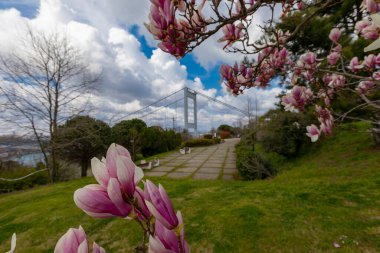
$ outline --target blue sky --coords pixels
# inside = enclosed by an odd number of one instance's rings
[[[193,54],[187,54],[184,58],[180,59],[180,63],[186,66],[188,71],[188,78],[193,79],[197,77],[201,78],[205,88],[209,89],[214,88],[219,90],[221,85],[220,82],[219,66],[215,66],[208,69],[203,68],[194,58]],[[129,31],[136,36],[139,40],[141,44],[142,50],[147,57],[151,57],[152,52],[155,48],[149,46],[144,36],[142,36],[138,31],[138,26],[133,26]]]

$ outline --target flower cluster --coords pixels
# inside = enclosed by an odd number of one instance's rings
[[[313,97],[313,93],[310,89],[303,86],[294,86],[290,93],[282,97],[282,99],[281,103],[285,108],[285,110],[293,112],[299,111],[303,111],[306,104],[307,104],[311,101]]]
[[[280,48],[267,48],[258,55],[257,63],[252,64],[248,64],[242,61],[239,66],[236,62],[234,66],[221,65],[220,69],[220,73],[227,87],[230,92],[236,95],[242,93],[245,88],[254,87],[267,87],[272,78],[275,76],[278,71],[284,71],[287,64],[290,64],[290,60],[288,58],[289,54],[286,48],[278,49]]]
[[[149,22],[146,26],[150,33],[153,34],[154,38],[161,41],[158,45],[160,49],[177,57],[182,57],[187,51],[191,40],[195,38],[196,34],[204,30],[204,18],[202,11],[205,1],[205,0],[201,3],[196,11],[192,12],[191,17],[185,18],[179,18],[175,15],[177,10],[182,14],[186,14],[186,4],[184,0],[175,1],[169,0],[151,0],[152,3],[149,16]]]
[[[364,102],[371,106],[378,108],[378,102],[372,104],[369,99],[380,83],[380,55],[369,54],[362,59],[354,56],[348,64],[347,59],[347,53],[342,48],[348,40],[356,40],[356,36],[343,35],[347,28],[340,23],[332,28],[328,37],[332,43],[331,49],[327,52],[320,50],[313,52],[306,52],[297,57],[286,48],[292,48],[294,38],[299,30],[288,31],[282,30],[270,20],[262,28],[265,34],[255,42],[251,41],[249,32],[250,25],[255,23],[252,17],[255,12],[268,4],[281,4],[283,17],[308,8],[312,10],[315,5],[312,1],[293,0],[283,1],[270,1],[263,3],[259,1],[225,1],[228,12],[223,12],[221,5],[222,1],[209,1],[211,9],[216,14],[205,18],[202,13],[201,26],[192,26],[182,50],[180,45],[174,45],[175,50],[169,48],[175,43],[167,29],[182,25],[176,17],[183,17],[187,22],[200,15],[196,8],[196,0],[187,1],[157,0],[152,0],[152,7],[150,15],[151,23],[148,29],[160,42],[162,49],[178,57],[198,46],[220,30],[223,34],[219,41],[223,43],[224,49],[239,41],[239,46],[226,50],[230,52],[241,52],[245,54],[257,56],[257,61],[245,60],[239,64],[229,65],[224,64],[220,68],[220,74],[223,82],[231,93],[235,95],[242,94],[245,89],[253,87],[268,87],[273,79],[280,76],[292,88],[291,92],[283,97],[281,101],[287,111],[305,111],[305,105],[320,105],[331,114],[334,105],[331,101],[339,97],[336,93],[342,90],[349,91],[356,91]],[[369,52],[380,48],[380,0],[362,0],[361,9],[352,10],[359,16],[359,12],[363,19],[355,24],[355,32],[366,39],[375,41],[365,48],[363,52]],[[327,119],[318,116],[320,125],[315,124],[307,128],[307,134],[314,141],[318,140],[320,134],[331,134],[333,122],[332,117]],[[336,1],[330,0],[326,2],[326,9],[336,5]],[[172,27],[162,20],[170,20],[165,16],[172,17]],[[201,29],[196,32],[193,27]],[[178,9],[179,15],[174,15]],[[165,5],[172,6],[165,9]],[[318,115],[322,111],[316,110]],[[157,13],[163,13],[157,17]],[[183,30],[180,26],[177,30]]]
[[[241,23],[240,23],[236,25],[234,24],[228,24],[222,28],[222,29],[224,36],[218,40],[218,42],[222,42],[227,41],[227,43],[224,48],[230,46],[236,41],[243,37],[244,35],[244,25]]]
[[[77,190],[74,194],[74,200],[78,207],[91,216],[97,218],[118,217],[132,219],[137,219],[146,234],[150,236],[149,244],[150,252],[162,252],[154,249],[166,249],[175,252],[189,252],[189,248],[184,237],[184,226],[180,212],[175,213],[169,197],[164,189],[160,184],[158,187],[148,180],[144,183],[144,191],[138,185],[143,177],[143,173],[141,169],[134,164],[127,149],[112,143],[107,152],[107,156],[101,160],[93,158],[91,162],[93,175],[99,183],[90,185]],[[155,219],[155,224],[152,224],[152,215]]]

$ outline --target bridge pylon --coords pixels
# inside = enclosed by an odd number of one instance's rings
[[[189,133],[189,129],[193,129],[196,136],[197,134],[197,94],[196,92],[189,89],[189,88],[185,87],[184,90],[184,127]],[[189,113],[191,117],[189,117]]]

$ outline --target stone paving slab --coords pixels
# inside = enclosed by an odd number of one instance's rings
[[[155,173],[156,171],[161,172],[168,172],[173,170],[174,168],[175,167],[170,167],[160,166],[154,169]]]
[[[184,168],[180,168],[175,171],[177,172],[181,172],[192,173],[196,171],[198,169],[195,167],[186,167]]]
[[[227,162],[224,166],[224,169],[235,169],[236,167],[236,163],[232,164],[227,164]]]
[[[189,177],[192,173],[180,172],[173,172],[171,173],[170,173],[166,176],[169,178],[174,178],[176,179]]]
[[[233,175],[223,175],[222,179],[223,178],[225,180],[233,180],[234,179]]]
[[[203,167],[214,168],[222,168],[222,165],[224,164],[220,163],[212,163],[206,162],[206,163],[202,165],[202,169]]]
[[[167,172],[153,171],[148,171],[150,172],[146,172],[145,175],[148,176],[157,177],[161,177],[165,175],[166,173],[167,175]]]
[[[195,179],[203,179],[214,180],[218,178],[219,176],[219,174],[211,174],[201,173],[197,173],[192,177]]]
[[[238,172],[238,170],[236,169],[225,169],[223,170],[224,174],[237,174]]]
[[[179,161],[175,162],[170,162],[165,164],[165,166],[171,167],[175,167],[180,165],[186,162],[184,161]]]
[[[219,162],[223,163],[224,162],[224,158],[216,159],[211,158],[207,160],[209,163],[214,163]]]
[[[205,173],[210,174],[208,173],[215,174],[220,174],[221,170],[221,168],[214,168],[204,167],[206,168],[202,168],[196,173]]]

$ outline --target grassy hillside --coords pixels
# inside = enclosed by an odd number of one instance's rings
[[[287,162],[278,160],[281,172],[275,179],[255,182],[208,181],[186,180],[162,180],[155,178],[154,182],[163,184],[172,198],[176,208],[182,210],[186,225],[187,237],[193,252],[368,252],[380,252],[380,150],[372,147],[372,142],[365,125],[347,125],[335,136],[319,144],[315,145],[299,159]],[[72,197],[74,190],[94,181],[90,178],[0,196],[0,253],[8,250],[12,233],[16,232],[18,236],[17,253],[28,252],[52,252],[56,241],[70,227],[84,226],[91,240],[95,240],[109,252],[132,252],[132,246],[137,244],[140,240],[136,224],[120,219],[95,219],[88,217],[73,204]],[[341,250],[333,247],[335,241],[342,245]]]

